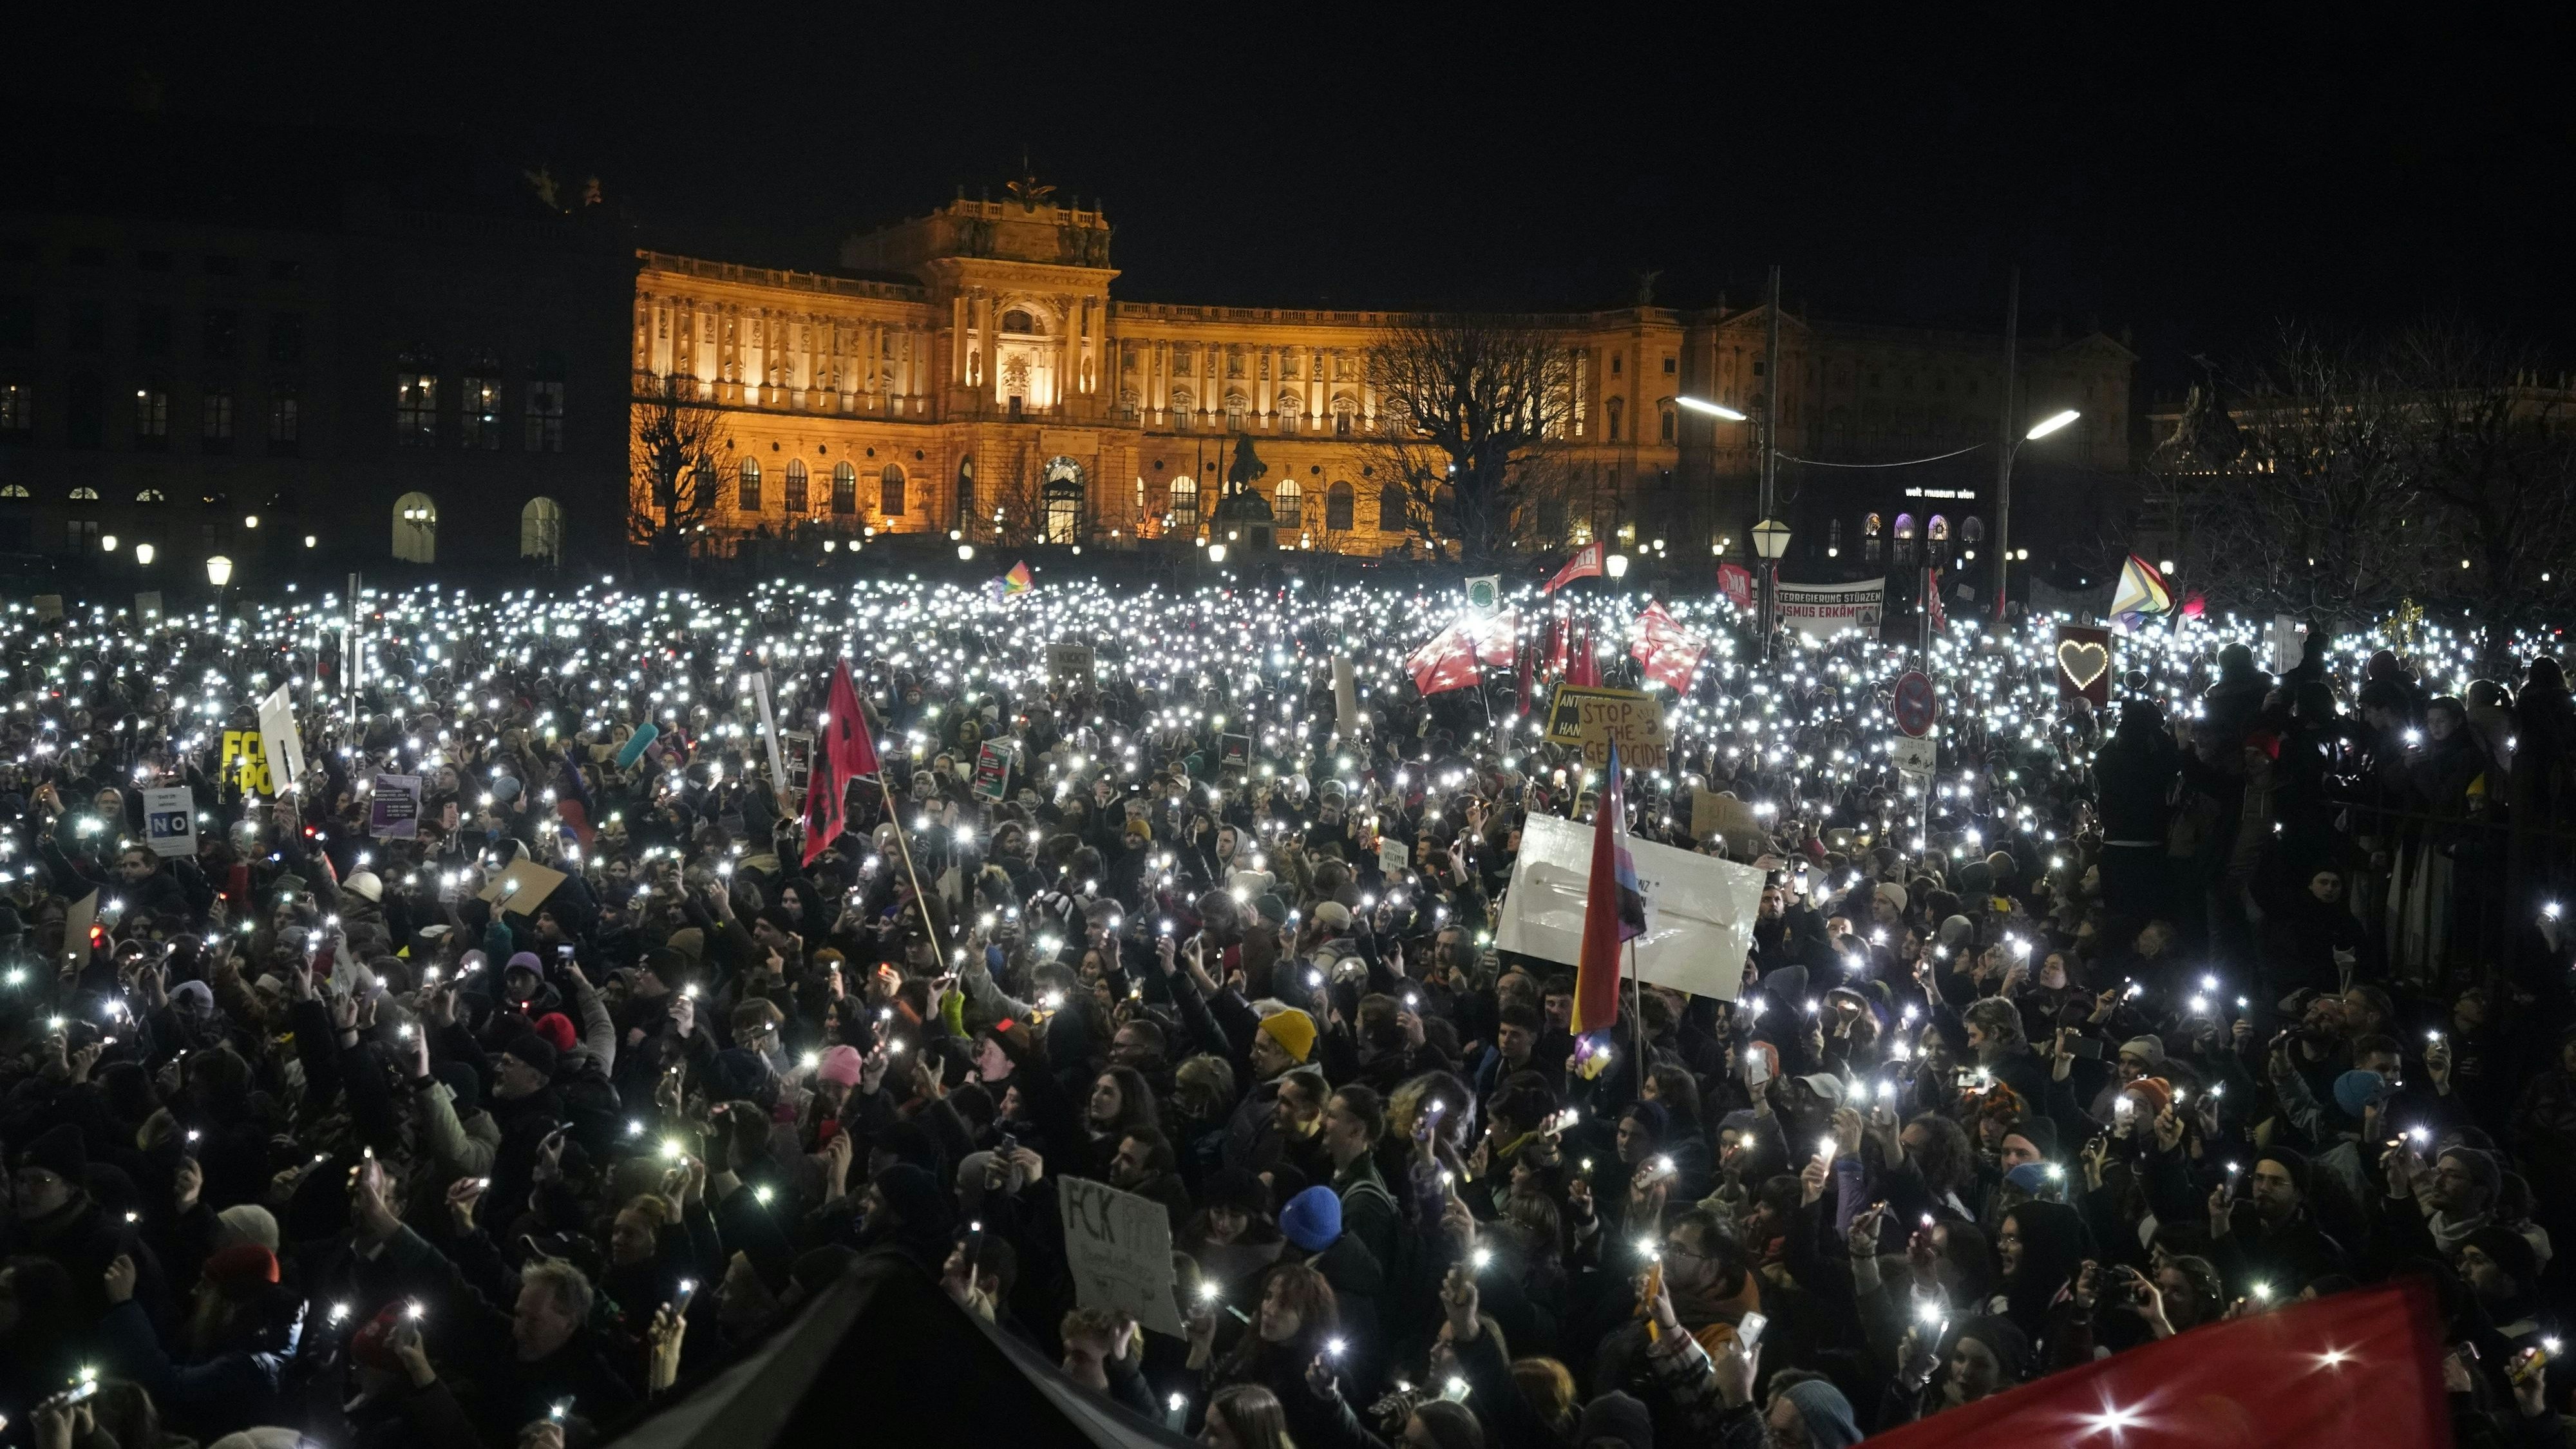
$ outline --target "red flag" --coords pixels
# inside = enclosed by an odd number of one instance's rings
[[[1600,682],[1591,621],[1586,620],[1581,623],[1579,636],[1574,646],[1566,678],[1567,682],[1576,686],[1598,688]]]
[[[818,750],[812,762],[804,818],[806,834],[801,863],[810,868],[818,857],[844,832],[847,823],[845,810],[846,778],[838,769],[832,750]]]
[[[1595,839],[1588,877],[1584,926],[1571,1028],[1576,1035],[1611,1026],[1618,1017],[1621,944],[1645,933],[1644,901],[1626,839],[1621,760],[1614,744],[1610,752],[1605,782],[1597,798]]]
[[[1568,665],[1569,649],[1570,621],[1560,618],[1551,623],[1548,633],[1546,671],[1551,677],[1562,678]]]
[[[1578,578],[1603,576],[1605,569],[1605,553],[1603,543],[1596,541],[1577,551],[1550,581],[1543,586],[1542,593],[1549,594]]]
[[[1426,696],[1472,686],[1478,682],[1478,650],[1476,641],[1464,624],[1454,624],[1425,643],[1405,660],[1405,667],[1412,675],[1419,692]]]
[[[1988,1449],[1995,1445],[2065,1445],[2096,1449],[2199,1449],[2218,1444],[2264,1445],[2268,1449],[2343,1449],[2363,1445],[2436,1445],[2450,1442],[2449,1415],[2439,1367],[2442,1354],[2428,1282],[2419,1278],[2215,1323],[2084,1365],[1871,1438],[1872,1449]]]
[[[1946,631],[1946,614],[1940,592],[1940,573],[1936,570],[1926,572],[1923,606],[1929,617],[1932,628],[1937,632]]]
[[[1520,649],[1517,669],[1518,681],[1516,713],[1525,716],[1529,713],[1531,705],[1532,679],[1537,653],[1536,646],[1528,646]]]
[[[1641,634],[1630,650],[1647,680],[1665,685],[1678,693],[1687,693],[1706,646],[1675,621],[1659,602],[1650,603],[1640,616]]]
[[[833,760],[835,777],[843,781],[879,773],[881,767],[863,710],[851,679],[847,658],[839,660],[828,692],[823,727],[823,751]]]
[[[1479,663],[1496,667],[1508,666],[1513,664],[1518,641],[1519,619],[1516,608],[1504,611],[1475,625]]]
[[[1751,611],[1754,607],[1754,581],[1751,572],[1743,566],[1725,562],[1717,569],[1717,582],[1722,593],[1740,610]]]

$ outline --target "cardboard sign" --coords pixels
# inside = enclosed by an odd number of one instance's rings
[[[1233,771],[1249,773],[1251,758],[1251,740],[1249,734],[1224,734],[1219,737],[1220,748],[1219,765],[1221,771]]]
[[[1606,765],[1611,747],[1616,744],[1625,768],[1661,769],[1664,764],[1669,743],[1662,702],[1643,692],[1560,685],[1551,704],[1546,737],[1560,743],[1581,745],[1587,762],[1597,769]]]
[[[272,794],[270,775],[260,731],[226,730],[222,736],[219,755],[218,776],[234,778],[245,793]]]
[[[270,778],[281,792],[298,787],[305,771],[305,763],[290,696],[290,686],[282,684],[260,704],[258,712],[263,746]]]
[[[793,809],[795,802],[785,796],[785,769],[770,694],[768,671],[764,670],[752,677],[769,769],[770,785],[784,806]]]
[[[2303,663],[2306,648],[2307,626],[2289,615],[2277,615],[2265,628],[2265,639],[2269,656],[2268,667],[2277,677],[2297,668]]]
[[[568,877],[564,873],[523,858],[512,863],[501,875],[487,882],[478,894],[480,899],[494,904],[499,912],[532,915]]]
[[[1909,737],[1899,735],[1890,740],[1890,758],[1902,774],[1928,778],[1935,772],[1937,763],[1937,743],[1929,737]]]
[[[1780,622],[1812,637],[1829,638],[1851,628],[1873,638],[1878,635],[1884,611],[1885,578],[1845,584],[1820,586],[1781,583],[1776,586],[1776,614]]]
[[[1739,996],[1765,873],[1747,865],[1631,837],[1628,846],[1646,903],[1647,932],[1635,941],[1637,975],[1644,982],[1733,1002]],[[1534,812],[1528,816],[1494,946],[1570,966],[1579,965],[1594,827]]]
[[[1751,860],[1768,848],[1768,836],[1751,805],[1731,795],[1694,788],[1692,810],[1692,835],[1701,841],[1721,837],[1736,858]]]
[[[1498,607],[1500,575],[1473,576],[1466,580],[1467,608],[1479,614],[1490,614]]]
[[[1355,676],[1352,665],[1346,658],[1336,656],[1331,660],[1332,684],[1336,715],[1336,729],[1344,738],[1356,738],[1360,730],[1360,716],[1356,701]]]
[[[1050,684],[1091,688],[1096,680],[1096,653],[1089,645],[1057,642],[1048,646],[1046,657]]]
[[[148,622],[160,618],[163,612],[162,593],[157,590],[137,592],[134,597],[134,614],[139,621]]]
[[[978,797],[995,801],[1003,800],[1007,793],[1007,782],[1011,764],[1011,751],[1006,744],[984,743],[979,750],[972,779],[972,793]]]
[[[184,787],[146,788],[142,793],[147,845],[157,857],[171,858],[192,856],[196,853],[195,802],[192,792]]]
[[[39,594],[32,597],[32,603],[36,617],[41,622],[61,621],[65,616],[62,596],[58,594]]]
[[[1187,1335],[1175,1305],[1169,1219],[1161,1204],[1085,1178],[1058,1178],[1066,1254],[1080,1307],[1129,1316],[1146,1329],[1179,1337]]]
[[[2055,650],[2057,684],[2060,698],[2084,697],[2098,708],[2107,705],[2111,659],[2109,650],[2110,632],[2107,628],[2062,623],[2057,630]]]
[[[1378,864],[1382,875],[1392,878],[1409,868],[1410,852],[1407,846],[1393,839],[1382,838],[1378,847]]]
[[[369,807],[369,834],[378,839],[416,839],[424,790],[422,777],[410,775],[376,774],[372,780]]]
[[[57,968],[75,971],[88,965],[91,948],[90,935],[97,918],[100,894],[94,889],[72,905],[66,913],[61,951]]]

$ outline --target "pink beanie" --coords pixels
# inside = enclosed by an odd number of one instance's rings
[[[833,1046],[822,1055],[816,1074],[819,1079],[844,1086],[853,1086],[859,1081],[862,1070],[862,1058],[857,1050],[846,1044]]]

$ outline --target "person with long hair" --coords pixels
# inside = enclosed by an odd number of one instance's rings
[[[1084,1125],[1089,1138],[1093,1175],[1106,1180],[1123,1137],[1138,1128],[1159,1130],[1159,1111],[1150,1087],[1139,1072],[1126,1066],[1109,1066],[1099,1071],[1085,1108]]]
[[[1284,1408],[1287,1427],[1308,1449],[1343,1442],[1336,1405],[1315,1393],[1308,1380],[1311,1372],[1338,1379],[1336,1365],[1350,1350],[1341,1333],[1341,1317],[1334,1292],[1321,1273],[1306,1263],[1277,1264],[1263,1277],[1250,1326],[1221,1361],[1214,1353],[1216,1314],[1203,1306],[1191,1316],[1187,1368],[1204,1372],[1210,1389],[1246,1384],[1267,1389]]]
[[[1237,1384],[1217,1390],[1211,1397],[1198,1442],[1210,1449],[1297,1449],[1296,1442],[1288,1433],[1285,1414],[1278,1396],[1260,1384]]]

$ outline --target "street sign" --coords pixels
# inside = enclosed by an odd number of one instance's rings
[[[1908,671],[1896,683],[1892,707],[1894,720],[1899,730],[1907,736],[1920,737],[1926,733],[1937,716],[1937,703],[1933,684],[1921,671]]]
[[[1890,754],[1901,773],[1911,776],[1929,776],[1935,772],[1937,757],[1937,747],[1931,739],[1911,736],[1905,736],[1890,741]]]

